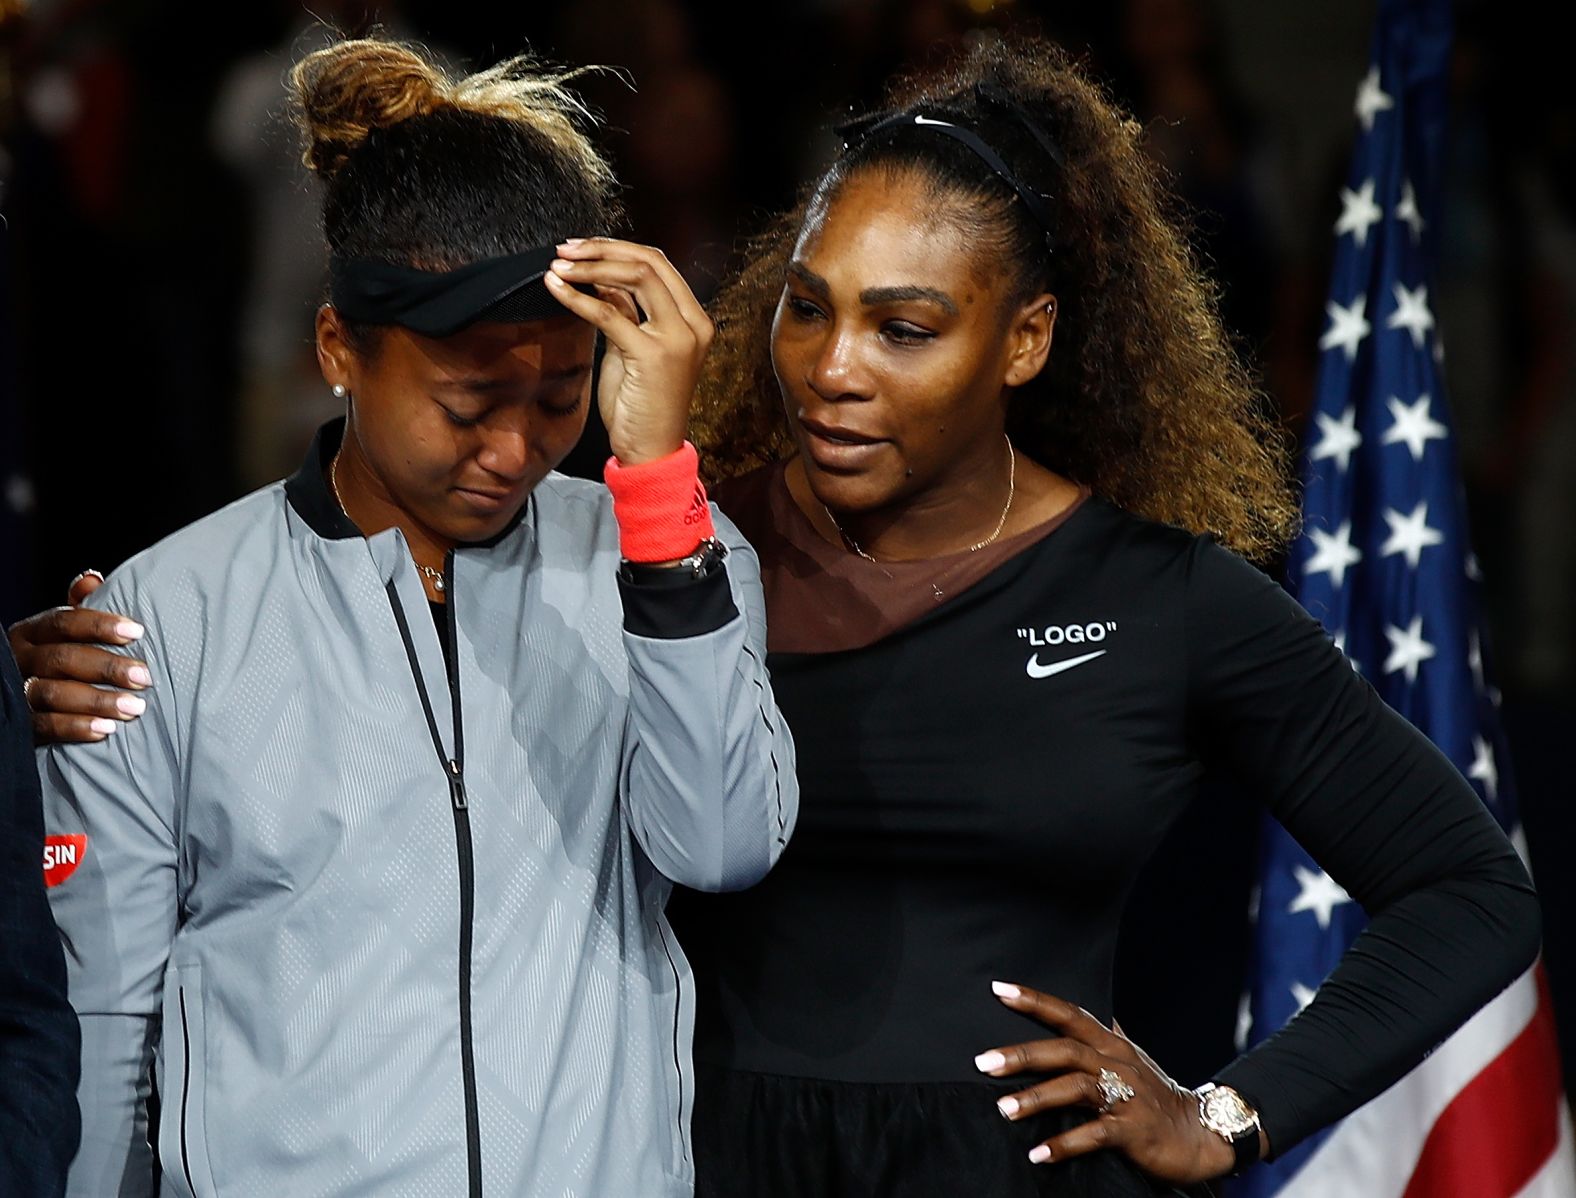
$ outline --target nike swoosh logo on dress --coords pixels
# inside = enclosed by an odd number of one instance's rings
[[[1065,671],[1085,663],[1105,654],[1107,650],[1099,650],[1080,656],[1044,665],[1039,664],[1037,654],[1032,654],[1026,665],[1026,672],[1031,679],[1042,679]]]

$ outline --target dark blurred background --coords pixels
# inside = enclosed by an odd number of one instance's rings
[[[991,31],[1023,23],[1063,40],[1147,126],[1149,147],[1195,214],[1195,241],[1223,285],[1225,316],[1294,432],[1310,401],[1331,242],[1375,4],[1272,4],[1259,0],[827,0],[768,8],[694,0],[592,0],[500,6],[464,0],[389,2],[260,0],[220,5],[158,0],[0,0],[0,463],[0,623],[61,600],[67,580],[87,565],[107,570],[169,531],[292,469],[316,424],[336,411],[312,360],[311,315],[322,286],[315,196],[282,118],[282,75],[295,57],[325,39],[320,20],[422,40],[460,67],[479,68],[528,47],[557,62],[614,64],[630,71],[639,92],[605,76],[581,89],[605,115],[636,238],[663,246],[704,299],[725,272],[740,237],[758,227],[829,154],[828,125],[902,63],[933,62]],[[1550,973],[1564,1011],[1567,1079],[1576,1080],[1571,888],[1561,853],[1576,845],[1568,764],[1576,708],[1576,103],[1541,5],[1497,2],[1459,4],[1441,273],[1431,300],[1444,338],[1452,409],[1531,850],[1546,906]],[[1147,878],[1127,935],[1117,1008],[1127,1029],[1186,1080],[1200,1080],[1229,1053],[1243,958],[1229,934],[1245,907],[1255,825],[1249,806],[1225,797],[1200,804]],[[569,468],[594,474],[605,451],[593,429]]]

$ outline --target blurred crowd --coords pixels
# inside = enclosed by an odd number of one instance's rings
[[[584,80],[582,93],[604,116],[635,238],[664,247],[704,299],[724,274],[740,240],[781,207],[833,146],[831,126],[902,63],[930,64],[992,30],[1027,21],[1081,52],[1147,129],[1149,149],[1169,171],[1221,287],[1223,313],[1295,433],[1310,402],[1334,219],[1351,139],[1351,95],[1363,71],[1374,5],[1282,7],[1253,0],[821,0],[766,9],[698,0],[599,0],[508,6],[441,1],[256,0],[223,8],[164,0],[0,0],[0,258],[7,280],[0,308],[0,620],[59,601],[67,579],[88,564],[105,570],[170,530],[293,468],[314,427],[337,409],[316,371],[310,329],[324,280],[314,198],[282,110],[284,70],[329,32],[378,29],[419,40],[461,65],[480,66],[528,47],[548,60],[617,67]],[[1562,761],[1576,701],[1576,114],[1536,11],[1470,1],[1459,4],[1443,244],[1434,308],[1444,340],[1451,403],[1536,868],[1574,837]],[[1558,861],[1539,869],[1553,942],[1569,940],[1571,899]],[[569,468],[595,474],[606,451],[593,428]],[[1567,1002],[1576,987],[1569,959],[1550,961]]]

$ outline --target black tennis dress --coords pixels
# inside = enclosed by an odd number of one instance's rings
[[[734,895],[675,894],[669,913],[698,980],[694,1136],[700,1198],[1116,1196],[1167,1193],[1114,1152],[1036,1167],[1029,1147],[1092,1114],[1082,1109],[1007,1123],[994,1100],[1029,1083],[985,1079],[972,1064],[980,1051],[1052,1034],[994,999],[992,979],[1024,983],[1080,1004],[1108,1023],[1118,922],[1133,878],[1196,792],[1207,767],[1234,772],[1373,918],[1299,1020],[1216,1073],[1258,1108],[1273,1149],[1281,1151],[1379,1093],[1530,963],[1538,943],[1537,904],[1520,861],[1473,791],[1442,755],[1378,699],[1314,622],[1273,581],[1212,541],[1131,516],[1096,498],[981,555],[876,565],[825,542],[793,503],[776,465],[719,489],[718,501],[759,551],[767,597],[773,688],[796,741],[802,802],[797,834],[764,883]],[[1196,936],[1236,935],[1200,911]],[[1155,986],[1187,987],[1187,977],[1162,977]]]

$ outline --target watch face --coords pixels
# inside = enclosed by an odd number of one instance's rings
[[[1234,1138],[1255,1127],[1255,1114],[1236,1092],[1228,1087],[1218,1086],[1201,1096],[1201,1114],[1207,1125],[1219,1133]]]

